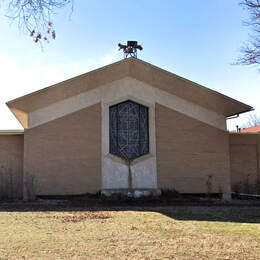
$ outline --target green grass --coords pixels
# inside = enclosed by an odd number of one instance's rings
[[[179,207],[143,208],[125,208],[109,210],[99,209],[61,207],[57,208],[53,207],[48,210],[39,208],[16,210],[10,207],[3,209],[0,213],[0,259],[260,259],[260,207],[226,207],[178,206]]]

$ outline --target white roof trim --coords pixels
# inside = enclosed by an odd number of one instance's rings
[[[22,129],[18,129],[16,130],[0,130],[0,135],[22,135],[24,134],[24,130]]]

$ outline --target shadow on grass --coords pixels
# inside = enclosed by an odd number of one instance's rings
[[[222,206],[195,206],[179,207],[171,209],[164,208],[160,209],[160,213],[165,215],[176,220],[187,221],[208,221],[223,222],[246,223],[251,223],[260,224],[260,206],[240,206],[224,205]]]
[[[86,197],[78,197],[66,199],[39,199],[34,202],[24,202],[20,201],[8,202],[0,202],[0,216],[2,212],[77,212],[88,211],[92,212],[103,211],[129,211],[152,212],[157,212],[175,220],[186,221],[208,221],[246,223],[260,223],[260,203],[255,201],[234,201],[230,203],[225,203],[218,199],[206,199],[182,198],[155,198],[119,200],[112,199],[107,199],[95,196],[90,196]]]

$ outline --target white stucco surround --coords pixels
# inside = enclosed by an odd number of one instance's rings
[[[107,91],[102,100],[102,189],[127,189],[131,188],[136,189],[156,189],[157,187],[156,141],[155,132],[155,103],[149,103],[143,100],[141,96],[137,97],[138,92],[134,94],[133,88],[130,84],[131,80],[124,81],[124,85],[120,81],[120,89],[116,84]],[[126,100],[131,100],[148,107],[149,115],[149,154],[135,159],[131,164],[131,174],[132,180],[130,186],[129,179],[129,170],[127,162],[116,156],[109,154],[109,107],[115,104],[125,101]]]
[[[34,111],[29,114],[29,129],[72,113],[100,102],[102,109],[102,189],[125,189],[129,188],[129,178],[128,180],[129,171],[128,166],[125,161],[116,156],[109,154],[109,107],[122,101],[131,100],[146,106],[149,108],[149,154],[136,159],[131,163],[132,181],[132,188],[137,189],[157,189],[157,171],[156,148],[155,117],[155,104],[157,103],[191,117],[222,130],[226,130],[226,122],[225,117],[191,102],[188,101],[140,81],[130,77],[126,77],[121,79],[86,92]]]
[[[28,128],[32,128],[37,126],[67,115],[100,102],[104,100],[110,90],[117,88],[117,91],[121,93],[126,90],[129,91],[136,96],[140,97],[147,102],[160,104],[176,111],[222,130],[226,130],[226,120],[225,116],[219,114],[176,96],[130,77],[127,77],[104,85],[97,88],[80,94],[63,100],[29,113]],[[122,88],[124,86],[128,86],[133,89],[131,90],[127,87]],[[125,95],[128,95],[126,91]]]

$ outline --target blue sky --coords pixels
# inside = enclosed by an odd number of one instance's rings
[[[137,40],[143,44],[144,50],[139,53],[139,58],[174,73],[253,106],[260,112],[260,73],[254,68],[232,65],[240,54],[239,51],[242,45],[248,38],[249,28],[243,26],[243,22],[247,17],[247,12],[238,5],[238,0],[219,0],[215,1],[195,0],[186,1],[176,0],[147,0],[126,2],[115,0],[83,1],[75,0],[74,10],[72,14],[70,8],[58,10],[54,20],[57,36],[56,40],[44,45],[44,51],[28,36],[19,30],[15,24],[10,25],[10,19],[3,17],[5,10],[1,10],[2,19],[0,25],[0,84],[1,88],[0,103],[0,129],[22,128],[6,107],[5,102],[31,92],[102,66],[123,59],[123,54],[117,51],[117,44],[120,42],[124,43],[128,40]],[[234,129],[236,124],[244,123],[246,115],[242,115],[239,119],[229,120],[229,128]]]

